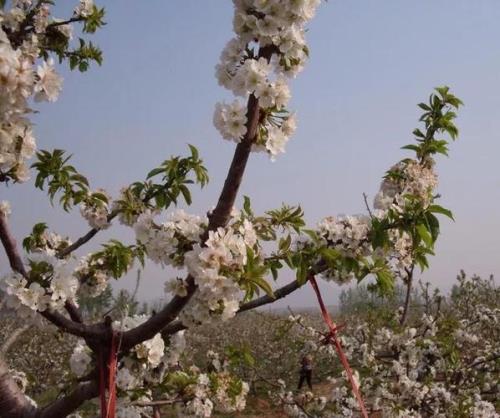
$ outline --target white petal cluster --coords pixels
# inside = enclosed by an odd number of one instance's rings
[[[224,413],[231,413],[244,410],[246,405],[246,398],[249,391],[249,387],[248,383],[244,382],[241,383],[241,389],[239,393],[235,395],[231,390],[235,382],[233,377],[227,373],[219,373],[217,376],[217,381],[216,390],[213,398],[216,409]]]
[[[401,161],[390,169],[388,174],[382,183],[374,201],[374,208],[378,210],[385,211],[392,208],[402,212],[408,204],[406,197],[411,196],[415,197],[425,209],[432,201],[433,195],[438,183],[436,174],[433,169],[435,163],[429,158],[423,163],[415,160],[409,159]]]
[[[74,272],[75,277],[77,277],[80,283],[79,296],[96,297],[102,294],[108,288],[108,276],[104,269],[104,260],[100,259],[95,260],[88,255],[82,258]]]
[[[18,182],[25,182],[29,177],[29,171],[26,161],[33,156],[36,149],[36,143],[32,129],[32,125],[27,117],[32,111],[29,106],[29,101],[32,97],[37,101],[55,101],[61,91],[62,79],[55,70],[53,59],[42,60],[40,65],[35,64],[39,54],[39,39],[38,32],[27,38],[20,46],[13,46],[2,28],[0,28],[0,173],[12,175]],[[20,22],[26,17],[24,5],[15,1],[10,10],[0,10],[0,19],[3,28],[12,31],[17,30]],[[41,31],[45,30],[48,17],[50,13],[48,5],[43,5],[35,17],[35,27]]]
[[[117,372],[116,379],[116,383],[118,388],[124,391],[131,390],[138,386],[140,382],[136,375],[135,375],[126,367],[124,366],[119,368]]]
[[[247,122],[246,107],[237,100],[236,100],[229,104],[223,103],[217,103],[216,106],[214,116],[214,125],[221,134],[224,139],[231,140],[235,142],[240,142],[241,138],[246,134],[247,130],[246,124]]]
[[[389,230],[388,234],[393,244],[390,253],[388,256],[392,263],[393,271],[404,277],[405,275],[405,271],[410,268],[414,261],[412,256],[413,246],[413,242],[411,237],[408,233],[395,230]]]
[[[53,60],[49,59],[48,61],[44,61],[41,66],[38,66],[36,73],[39,81],[35,86],[35,95],[34,97],[36,101],[47,101],[52,102],[56,101],[62,89],[62,79],[55,70]]]
[[[184,259],[184,253],[191,248],[194,243],[200,242],[200,236],[206,225],[206,220],[194,215],[189,215],[182,210],[178,210],[170,214],[167,221],[159,225],[154,222],[154,215],[150,212],[146,212],[139,216],[134,227],[137,240],[145,246],[148,257],[156,263],[163,265],[171,265],[179,267],[183,265]]]
[[[91,15],[93,11],[94,5],[94,1],[92,0],[80,0],[79,4],[77,6],[74,11],[75,16],[80,16],[84,18],[85,18]]]
[[[45,272],[41,274],[36,281],[29,282],[21,275],[17,273],[13,273],[4,279],[6,293],[9,297],[9,307],[16,310],[18,315],[22,316],[29,315],[29,309],[33,312],[39,311],[43,311],[49,308],[56,310],[62,309],[66,301],[75,301],[79,285],[78,280],[73,276],[71,266],[64,260],[60,260],[53,256],[46,253],[35,253],[30,256],[30,262],[39,264],[45,266]],[[28,313],[25,308],[29,308]]]
[[[166,359],[166,363],[170,366],[175,366],[179,364],[180,358],[186,347],[185,331],[183,330],[178,332],[171,336],[167,350]]]
[[[89,366],[92,360],[91,355],[91,351],[88,347],[83,340],[79,340],[73,351],[73,352],[70,358],[70,366],[71,370],[77,377],[81,377],[85,375],[89,370]]]
[[[9,374],[19,388],[23,393],[25,393],[29,383],[28,378],[25,372],[13,369],[9,369]]]
[[[190,401],[186,404],[184,413],[180,416],[187,417],[204,418],[208,418],[212,416],[213,404],[211,400],[207,398],[196,397]]]
[[[186,282],[181,278],[176,278],[170,280],[165,283],[165,292],[170,293],[171,293],[175,296],[185,297],[188,293],[187,286]]]
[[[208,374],[200,373],[198,369],[192,368],[188,373],[178,372],[179,376],[188,377],[196,381],[184,388],[183,392],[191,398],[184,403],[178,403],[176,406],[176,416],[186,418],[194,418],[211,417],[215,411],[226,414],[241,411],[245,408],[247,395],[249,390],[249,385],[245,382],[233,376],[226,372],[212,372]]]
[[[293,392],[287,390],[285,382],[279,378],[278,383],[279,386],[275,393],[271,393],[271,397],[277,405],[281,407],[286,416],[296,418],[306,418],[311,416],[320,417],[327,403],[327,399],[323,396],[317,396],[310,392],[300,393],[294,396]],[[327,412],[326,416],[333,418],[337,418],[350,416],[352,415],[331,415]]]
[[[11,212],[11,207],[9,202],[7,201],[0,201],[0,214],[2,214],[6,218],[10,216]]]
[[[362,215],[356,215],[352,216],[341,216],[335,217],[331,216],[324,219],[318,224],[317,230],[318,234],[327,246],[338,251],[345,257],[356,258],[370,256],[372,249],[371,242],[368,236],[371,226],[371,222],[369,217]],[[323,274],[324,277],[337,281],[339,283],[344,283],[349,281],[354,278],[353,274],[347,271],[338,270],[332,271],[327,270]]]
[[[32,240],[30,244],[30,252],[33,253],[45,254],[51,257],[56,257],[57,253],[72,244],[68,238],[64,238],[60,235],[54,232],[44,229],[42,233],[36,234],[36,239]]]
[[[158,367],[165,353],[165,344],[160,334],[156,334],[153,338],[145,341],[135,346],[132,351],[136,360],[150,368]],[[116,321],[112,324],[114,328],[121,331],[126,331],[134,328],[146,321],[147,317],[144,315],[138,315],[131,317],[126,317],[121,321]]]
[[[83,218],[86,219],[90,227],[101,230],[102,229],[106,229],[112,225],[108,220],[108,216],[110,215],[110,211],[108,203],[100,200],[91,203],[84,201],[80,206],[80,212]],[[110,197],[105,190],[99,189],[98,192],[106,196],[108,202],[110,201]]]
[[[241,291],[236,280],[241,274],[247,261],[247,247],[253,247],[256,243],[256,235],[252,225],[249,221],[245,220],[237,229],[231,224],[225,228],[220,228],[216,231],[210,231],[208,239],[203,247],[197,243],[185,256],[185,261],[188,271],[194,278],[198,289],[182,313],[181,319],[187,324],[206,322],[211,318],[211,314],[217,314],[223,321],[232,318],[239,308],[239,301],[241,297]]]
[[[231,91],[237,96],[245,97],[252,95],[258,99],[259,107],[266,112],[266,117],[260,121],[260,129],[253,147],[254,151],[267,151],[273,159],[279,154],[284,152],[286,143],[295,130],[295,118],[285,110],[291,97],[287,77],[294,76],[301,71],[307,59],[308,51],[305,41],[305,25],[314,15],[320,0],[234,0],[235,12],[233,25],[236,37],[230,40],[221,53],[220,61],[216,68],[216,76],[220,84]],[[247,130],[246,110],[240,102],[236,101],[229,105],[222,103],[215,105],[214,124],[224,138],[240,143]]]

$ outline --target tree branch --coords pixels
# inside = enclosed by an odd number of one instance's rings
[[[256,139],[259,124],[260,110],[258,100],[253,94],[249,96],[247,107],[247,131],[241,142],[237,146],[222,190],[216,207],[209,216],[209,225],[202,237],[202,244],[206,241],[209,232],[226,225],[235,202],[237,195],[250,153],[252,145]],[[134,329],[124,333],[122,337],[122,349],[128,349],[141,342],[151,338],[175,319],[189,301],[196,289],[193,276],[189,275],[186,280],[187,290],[187,296],[183,297],[176,296],[166,305],[164,309]],[[261,48],[259,56],[269,60],[275,50],[274,46]]]
[[[10,232],[5,214],[2,212],[0,212],[0,239],[3,245],[10,263],[12,270],[26,277],[27,275],[22,259],[17,249],[17,244],[14,238]]]
[[[411,293],[413,281],[413,276],[414,266],[413,264],[409,270],[407,270],[406,286],[407,286],[405,299],[404,308],[400,321],[400,325],[404,325],[407,319],[411,298]]]
[[[68,255],[89,241],[99,232],[99,230],[95,228],[93,228],[83,236],[79,238],[72,244],[65,248],[61,251],[58,254],[58,258],[62,258]],[[115,217],[110,215],[108,218],[108,222],[114,218]]]
[[[278,300],[283,298],[297,290],[302,287],[306,283],[300,284],[296,279],[288,284],[274,291],[274,298],[267,295],[263,296],[241,305],[236,314],[240,314],[246,311],[254,309],[267,304],[273,303]],[[188,328],[178,320],[167,325],[162,331],[162,337],[167,338],[168,336]]]
[[[32,405],[20,389],[14,380],[10,375],[9,370],[2,358],[0,356],[0,417],[5,418],[21,418],[34,417],[38,409],[33,405]]]
[[[77,308],[73,303],[68,301],[65,306],[72,320],[68,319],[60,313],[49,310],[40,313],[41,315],[55,325],[72,334],[85,338],[100,338],[104,335],[102,331],[99,332],[95,327],[88,327],[82,323],[82,319]],[[5,214],[0,213],[0,239],[6,252],[12,270],[22,275],[27,278],[28,275],[21,257],[18,251],[16,242],[10,231]]]
[[[93,339],[101,340],[107,337],[106,328],[101,324],[88,325],[71,320],[66,317],[57,311],[53,311],[48,309],[39,313],[50,322],[64,331],[73,335],[81,337],[87,341]]]
[[[74,411],[82,404],[86,401],[95,398],[99,392],[99,386],[96,380],[91,382],[81,383],[68,395],[55,401],[51,404],[41,410],[39,416],[36,418],[65,418],[69,414]]]

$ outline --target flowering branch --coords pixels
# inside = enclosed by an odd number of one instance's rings
[[[80,315],[75,305],[67,301],[66,306],[73,320],[67,318],[58,312],[53,311],[48,309],[40,314],[52,323],[65,331],[77,336],[88,338],[97,338],[102,337],[103,333],[97,330],[100,328],[86,326],[82,323]],[[0,211],[0,237],[10,263],[12,269],[24,277],[29,277],[17,248],[16,242],[12,235],[8,226],[5,213]]]
[[[249,302],[242,304],[236,314],[242,313],[246,311],[255,309],[264,305],[276,302],[276,301],[285,297],[302,287],[306,282],[299,282],[297,279],[274,291],[274,298],[266,294]],[[189,328],[180,321],[178,320],[167,325],[162,331],[162,336],[165,338],[180,331]]]
[[[209,217],[209,225],[201,241],[205,242],[209,232],[226,225],[235,202],[236,198],[251,150],[252,145],[255,141],[259,124],[259,101],[253,94],[249,96],[247,107],[247,131],[243,139],[237,146],[216,207]],[[164,309],[134,329],[124,333],[122,339],[123,348],[128,349],[141,342],[151,338],[174,320],[190,299],[196,289],[193,276],[189,275],[186,280],[187,296],[176,296],[166,305]],[[275,49],[274,47],[264,47],[260,52],[260,57],[269,60]]]

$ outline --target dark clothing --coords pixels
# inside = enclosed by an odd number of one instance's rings
[[[299,391],[300,390],[305,380],[307,383],[309,388],[312,390],[312,366],[311,368],[307,368],[303,367],[300,372],[300,377],[298,387]]]

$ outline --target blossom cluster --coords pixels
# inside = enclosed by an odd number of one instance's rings
[[[0,214],[7,218],[8,217],[10,216],[11,212],[11,207],[9,202],[7,201],[0,201]]]
[[[5,291],[8,297],[7,302],[7,306],[15,310],[19,316],[28,318],[33,317],[36,311],[43,311],[49,308],[55,310],[61,309],[67,301],[76,301],[76,296],[79,285],[77,278],[73,274],[71,267],[66,260],[61,260],[52,255],[40,252],[29,255],[29,261],[33,271],[36,271],[36,275],[33,280],[29,280],[18,273],[12,273],[3,280]]]
[[[188,271],[194,279],[198,289],[182,313],[181,318],[184,323],[191,324],[206,322],[216,314],[223,320],[234,317],[239,308],[239,303],[242,293],[238,281],[244,272],[249,248],[258,251],[257,245],[257,237],[252,223],[246,219],[241,222],[234,218],[226,228],[219,228],[215,231],[210,231],[206,242],[203,247],[199,244],[194,245],[193,249],[185,254],[185,263]]]
[[[91,228],[100,229],[106,229],[111,226],[111,224],[108,219],[110,212],[108,202],[110,201],[110,197],[102,188],[97,191],[98,194],[103,196],[103,199],[92,199],[92,194],[90,194],[88,199],[81,203],[80,208],[80,212],[82,216],[89,224]]]
[[[375,210],[386,211],[391,208],[399,212],[403,212],[409,203],[408,197],[416,198],[423,208],[428,207],[432,201],[434,196],[434,192],[437,186],[437,176],[434,170],[434,162],[431,157],[427,157],[425,161],[421,162],[411,159],[407,159],[400,162],[390,169],[380,187],[380,189],[375,198],[374,203]]]
[[[36,149],[36,143],[31,123],[27,116],[32,112],[29,102],[32,97],[37,101],[56,101],[62,86],[62,79],[55,70],[53,60],[49,58],[37,64],[44,32],[48,24],[48,18],[50,11],[47,3],[39,9],[35,19],[36,24],[32,35],[24,40],[21,45],[13,45],[5,31],[14,32],[19,29],[19,25],[26,17],[26,9],[22,2],[16,1],[11,9],[6,11],[0,10],[0,169],[0,173],[11,175],[16,181],[23,182],[29,178],[29,172],[26,160],[32,157]]]
[[[194,244],[201,241],[201,235],[207,223],[206,219],[193,215],[188,214],[182,210],[178,210],[170,214],[167,221],[159,225],[154,222],[154,214],[149,211],[145,212],[139,216],[134,226],[137,240],[145,246],[148,257],[156,263],[164,266],[169,265],[179,267],[183,266],[185,253],[191,249]]]
[[[201,373],[197,367],[193,366],[186,372],[178,372],[171,375],[171,378],[180,378],[189,379],[189,384],[182,389],[187,399],[185,401],[176,403],[176,416],[183,418],[210,418],[215,411],[226,413],[231,413],[242,411],[246,405],[246,399],[249,389],[248,384],[225,371],[215,370],[209,373]]]
[[[74,274],[78,279],[80,284],[79,295],[83,295],[91,297],[96,297],[102,294],[108,286],[108,275],[105,270],[104,265],[104,261],[101,257],[96,259],[90,256],[84,256],[80,261],[78,265],[75,269]]]
[[[305,41],[305,25],[314,15],[320,0],[303,0],[299,1],[277,0],[263,2],[256,0],[234,0],[235,12],[233,26],[236,37],[230,40],[221,53],[220,61],[216,68],[216,76],[220,84],[231,91],[237,96],[244,97],[250,94],[256,98],[265,115],[260,123],[253,149],[257,151],[267,151],[274,160],[277,154],[284,152],[285,145],[295,129],[295,116],[286,110],[291,95],[286,77],[295,76],[303,67],[309,53]],[[244,104],[236,100],[230,104],[218,103],[215,108],[214,125],[225,139],[240,142],[247,133],[248,125],[247,110]]]
[[[165,344],[160,334],[156,334],[152,339],[143,342],[135,346],[131,351],[131,355],[134,360],[142,364],[146,364],[148,367],[155,368],[160,364],[165,353]],[[115,321],[113,325],[116,330],[125,331],[132,329],[136,327],[148,319],[146,315],[137,315],[132,317],[128,316],[124,317],[121,321]]]
[[[319,245],[333,250],[343,258],[335,266],[331,263],[321,273],[324,278],[344,284],[356,277],[356,271],[349,259],[368,267],[372,263],[389,268],[391,275],[405,279],[415,262],[415,244],[410,232],[404,229],[408,224],[408,217],[429,209],[434,200],[437,183],[437,177],[434,171],[434,161],[428,156],[420,160],[405,159],[391,168],[387,173],[374,200],[374,211],[368,216],[361,215],[347,216],[330,216],[320,221],[315,231],[320,240],[314,243],[310,236],[299,235],[295,241],[295,250],[300,252]],[[385,223],[383,232],[387,237],[387,241],[382,244],[374,244],[374,223]]]

